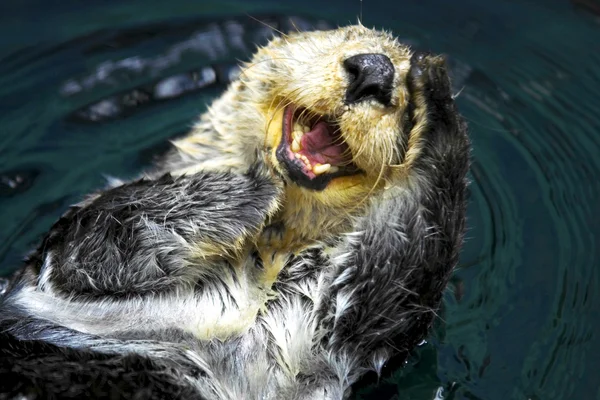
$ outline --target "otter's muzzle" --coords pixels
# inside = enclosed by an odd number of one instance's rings
[[[369,99],[374,99],[386,107],[390,104],[395,70],[391,61],[386,55],[380,54],[358,54],[345,60],[343,65],[349,74],[350,78],[350,83],[346,93],[346,104],[357,103]]]

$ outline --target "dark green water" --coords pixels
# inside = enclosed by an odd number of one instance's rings
[[[360,398],[387,399],[600,399],[600,254],[600,50],[600,23],[589,15],[575,10],[568,2],[509,0],[491,2],[470,0],[363,1],[363,22],[368,26],[384,27],[418,47],[444,53],[450,58],[460,108],[469,121],[474,145],[468,240],[458,269],[446,296],[442,318],[428,341],[418,348],[406,367],[383,378],[378,388],[368,387],[357,393]],[[104,184],[105,175],[126,177],[135,174],[163,150],[167,138],[184,133],[206,104],[223,89],[218,84],[177,99],[134,108],[137,112],[101,123],[86,123],[68,116],[85,105],[165,76],[212,65],[227,67],[247,53],[229,43],[206,50],[203,57],[183,51],[173,64],[160,65],[158,55],[173,54],[178,44],[199,30],[224,29],[223,21],[234,16],[275,14],[298,15],[343,24],[356,21],[360,1],[268,1],[240,2],[172,0],[120,1],[30,0],[19,3],[4,0],[0,7],[0,274],[9,274],[50,225],[72,203]],[[124,59],[152,62],[153,67],[133,74],[114,67]],[[128,29],[135,26],[153,26],[129,40],[110,38],[111,29]],[[65,96],[65,84],[74,80],[94,87],[77,95]],[[183,18],[192,19],[196,27],[189,32],[180,27]],[[261,38],[257,25],[243,39]],[[216,28],[208,22],[221,21]]]

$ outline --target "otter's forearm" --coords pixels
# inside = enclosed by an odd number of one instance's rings
[[[346,239],[340,250],[328,295],[329,301],[324,321],[325,326],[330,333],[325,339],[325,348],[348,354],[369,354],[373,351],[387,347],[405,352],[412,348],[424,337],[437,309],[450,272],[456,265],[463,237],[466,205],[466,175],[469,165],[469,143],[466,133],[466,126],[459,117],[451,98],[449,82],[435,65],[426,69],[421,67],[424,57],[416,54],[412,59],[411,84],[426,100],[429,124],[422,134],[423,149],[411,169],[406,185],[390,189],[382,198],[372,204],[370,212],[356,223],[355,234]]]
[[[50,282],[55,289],[74,294],[106,295],[115,294],[140,294],[147,291],[156,292],[197,276],[194,265],[213,256],[231,255],[240,248],[245,240],[259,232],[269,215],[275,211],[278,203],[278,189],[267,176],[256,169],[245,175],[226,173],[202,173],[174,178],[168,175],[154,180],[140,180],[117,187],[100,194],[80,206],[75,206],[55,224],[30,264],[36,264],[40,271],[40,282]]]
[[[458,254],[457,245],[462,239],[461,209],[446,221],[438,220],[444,214],[441,209],[433,210],[424,208],[419,200],[413,196],[401,194],[394,199],[375,204],[369,217],[361,220],[356,228],[359,234],[348,239],[341,254],[328,295],[330,301],[324,322],[329,334],[325,342],[326,349],[349,354],[368,354],[387,345],[404,352],[415,346],[413,342],[424,335],[435,314],[448,273],[456,263]]]

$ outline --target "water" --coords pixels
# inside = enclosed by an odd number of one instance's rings
[[[441,320],[404,369],[389,371],[376,386],[362,385],[355,397],[365,399],[599,399],[600,339],[600,282],[598,246],[600,242],[600,65],[600,23],[589,14],[574,9],[568,2],[511,0],[488,2],[465,0],[450,2],[439,0],[391,2],[364,0],[363,21],[368,26],[386,27],[413,45],[449,55],[460,108],[470,123],[474,147],[468,241],[444,302]],[[210,29],[209,21],[223,21],[246,13],[257,16],[280,14],[299,15],[340,25],[355,21],[360,9],[360,2],[306,0],[292,4],[274,1],[237,2],[145,1],[143,7],[131,1],[31,1],[0,3],[0,272],[8,275],[56,218],[83,194],[103,186],[106,176],[132,176],[165,149],[165,139],[184,133],[209,101],[220,92],[235,59],[245,57],[245,50],[227,45],[211,57],[173,51],[196,31],[181,28],[187,19],[205,31]],[[120,118],[98,122],[84,122],[92,114],[72,113],[103,98],[122,93],[112,104],[143,103],[145,98],[127,93],[132,88],[193,70],[208,81],[207,87],[177,99],[126,108]],[[112,37],[110,29],[153,25],[128,41]],[[145,62],[145,69],[119,69],[117,61],[134,57]],[[67,96],[71,79],[94,89]],[[261,38],[258,24],[244,33],[243,39]],[[173,56],[176,63],[161,66],[156,54]],[[108,74],[115,82],[94,85],[94,79]],[[218,66],[214,76],[200,73],[210,66]]]

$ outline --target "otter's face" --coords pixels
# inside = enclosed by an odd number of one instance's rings
[[[407,88],[407,78],[411,65],[411,51],[391,36],[359,26],[353,26],[332,31],[301,33],[273,40],[268,46],[260,50],[242,72],[241,81],[246,85],[264,116],[266,137],[265,144],[269,152],[268,159],[276,170],[294,184],[306,190],[323,192],[316,197],[331,199],[326,193],[347,190],[359,196],[373,189],[388,178],[392,170],[400,165],[405,159],[414,118],[409,110],[410,94]]]
[[[344,231],[349,227],[353,216],[360,214],[369,201],[389,186],[405,185],[425,148],[428,126],[435,116],[428,116],[426,91],[428,76],[444,75],[444,82],[448,82],[442,58],[418,55],[389,35],[356,25],[331,31],[300,33],[273,39],[266,47],[259,49],[251,61],[243,66],[240,76],[219,99],[214,102],[188,137],[175,142],[179,154],[171,169],[175,174],[192,173],[202,170],[226,170],[244,173],[259,158],[264,160],[276,179],[282,179],[285,186],[278,211],[270,223],[282,227],[286,235],[282,243],[305,243]]]

